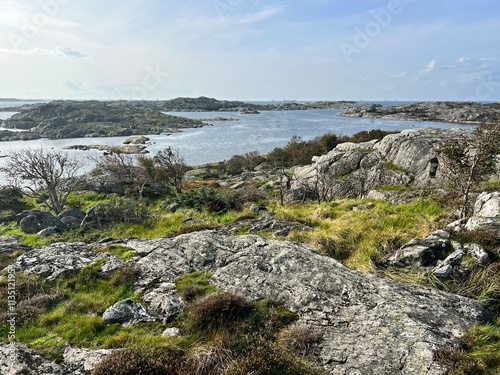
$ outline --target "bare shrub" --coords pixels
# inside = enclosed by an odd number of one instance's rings
[[[288,349],[304,357],[312,355],[314,356],[319,354],[319,345],[323,340],[323,335],[318,327],[297,323],[292,325],[281,333],[279,339],[279,343]]]
[[[226,292],[210,294],[194,301],[188,307],[189,315],[193,325],[198,328],[211,330],[224,329],[231,329],[251,313],[252,308],[250,304],[243,295],[236,293]]]

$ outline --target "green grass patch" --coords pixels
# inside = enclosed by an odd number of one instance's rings
[[[201,272],[197,271],[183,276],[175,280],[174,281],[177,290],[185,301],[191,301],[195,299],[203,296],[210,293],[214,293],[218,291],[218,289],[209,283],[212,273],[206,272]]]
[[[443,224],[448,214],[448,210],[432,199],[419,198],[409,203],[394,204],[366,199],[361,200],[345,199],[319,205],[311,203],[290,205],[282,207],[276,206],[270,210],[278,217],[290,221],[297,221],[312,226],[313,230],[308,232],[302,231],[294,231],[289,234],[288,239],[304,243],[317,249],[321,252],[343,262],[353,268],[370,272],[375,272],[378,263],[405,243],[414,238],[423,237]]]
[[[500,322],[498,319],[491,324],[473,327],[461,340],[462,344],[462,349],[446,347],[438,349],[435,354],[436,359],[450,368],[449,375],[496,375],[500,373]]]
[[[112,244],[98,250],[98,252],[109,253],[125,261],[126,261],[135,256],[136,255],[136,251],[128,247],[122,245]]]

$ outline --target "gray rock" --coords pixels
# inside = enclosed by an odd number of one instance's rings
[[[177,212],[177,210],[182,206],[178,203],[173,202],[175,203],[170,203],[165,206],[165,210],[168,212],[173,213]]]
[[[177,337],[181,336],[181,332],[179,328],[174,327],[172,328],[168,328],[163,331],[162,336],[167,337]]]
[[[481,217],[473,216],[466,222],[465,228],[467,231],[484,230],[496,232],[498,234],[500,234],[500,217]]]
[[[22,245],[18,243],[19,239],[19,237],[15,235],[11,235],[9,236],[0,236],[0,254],[18,251],[28,251],[32,249],[32,248],[26,245]]]
[[[463,250],[459,249],[460,250],[456,250],[451,254],[443,261],[443,265],[447,265],[454,266],[458,265],[465,254],[465,253]]]
[[[472,256],[478,263],[482,265],[486,265],[488,264],[490,259],[488,254],[483,247],[478,244],[465,244],[464,247],[467,250],[468,254]]]
[[[459,219],[447,225],[446,228],[448,230],[455,233],[458,233],[464,230],[465,228],[466,220],[464,219]]]
[[[81,225],[82,219],[75,217],[71,216],[61,217],[61,222],[63,223],[65,227],[70,228],[77,227]]]
[[[156,320],[151,316],[150,316],[144,306],[130,299],[120,301],[115,304],[104,311],[103,316],[103,323],[108,324],[118,323],[124,326],[130,326],[135,324],[139,322],[150,322]]]
[[[242,188],[242,187],[246,184],[242,181],[236,183],[231,186],[230,185],[230,189],[233,189],[234,190]]]
[[[445,264],[445,265],[439,267],[434,270],[433,273],[436,277],[443,278],[449,278],[451,275],[453,271],[453,267],[449,264]]]
[[[175,283],[168,283],[164,282],[153,288],[146,291],[143,296],[143,300],[149,305],[147,309],[148,313],[161,319],[165,322],[182,311],[185,305],[181,297],[177,292]]]
[[[450,251],[452,247],[450,241],[446,239],[440,238],[431,234],[423,239],[414,239],[397,250],[395,254],[388,258],[387,263],[394,266],[403,267],[415,266],[426,267],[432,266],[439,258],[441,254],[445,254]]]
[[[130,144],[138,145],[141,144],[146,144],[149,140],[150,142],[150,138],[147,137],[142,135],[138,135],[140,136],[135,136],[127,138],[127,139],[122,143],[127,145]]]
[[[48,237],[61,233],[61,229],[55,226],[51,227],[49,227],[41,230],[37,233],[36,233],[38,237]]]
[[[475,204],[474,209],[474,216],[479,217],[500,217],[500,192],[482,192],[478,197]]]
[[[56,364],[47,360],[32,350],[28,348],[23,344],[14,343],[12,344],[0,343],[0,374],[5,375],[69,375],[70,372]]]
[[[63,357],[65,369],[66,367],[72,375],[91,375],[92,372],[102,359],[113,352],[115,350],[107,350],[105,349],[95,350],[76,348],[67,347],[64,352]]]
[[[64,210],[56,216],[61,219],[68,217],[72,217],[82,220],[85,216],[86,214],[81,210],[74,207],[71,207]]]
[[[77,272],[83,267],[92,263],[99,259],[112,259],[117,258],[110,254],[100,254],[93,251],[91,246],[83,243],[56,243],[34,250],[32,250],[18,257],[12,265],[19,272],[30,274],[37,274],[50,280],[52,280],[63,274],[69,274]],[[101,265],[101,270],[105,269],[107,261]]]
[[[51,227],[57,227],[63,230],[64,226],[60,219],[54,216],[47,212],[35,210],[19,214],[23,216],[18,215],[18,219],[22,216],[22,218],[19,222],[22,231],[29,234],[34,234],[39,232],[44,229]]]
[[[355,373],[378,374],[422,374],[422,368],[427,375],[443,374],[447,371],[434,361],[433,350],[442,345],[451,345],[473,325],[487,321],[491,315],[484,305],[476,301],[428,288],[385,280],[351,270],[336,261],[300,244],[280,241],[268,241],[261,237],[252,235],[233,237],[210,231],[204,231],[168,239],[140,240],[128,241],[127,245],[145,256],[137,262],[143,276],[136,286],[144,291],[151,289],[160,282],[169,283],[179,276],[196,271],[213,271],[212,281],[218,288],[242,293],[252,300],[271,298],[300,315],[300,322],[321,328],[325,336],[319,359],[331,374],[351,374]]]

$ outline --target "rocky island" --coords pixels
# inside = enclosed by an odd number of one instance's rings
[[[430,121],[467,124],[496,123],[500,123],[500,107],[498,103],[488,104],[484,104],[473,102],[424,102],[420,103],[384,107],[378,104],[365,104],[352,106],[337,116],[379,118],[390,120]]]
[[[201,121],[163,114],[157,110],[140,106],[130,106],[120,102],[81,101],[54,101],[49,103],[32,105],[16,114],[10,118],[0,123],[2,127],[9,129],[26,130],[26,132],[1,131],[0,140],[20,140],[44,138],[58,139],[63,138],[104,137],[170,133],[176,132],[183,128],[194,128],[206,125]]]

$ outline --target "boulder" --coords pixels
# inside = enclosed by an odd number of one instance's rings
[[[500,217],[500,192],[482,192],[478,197],[475,204],[474,209],[474,216],[479,217]]]
[[[482,265],[486,265],[488,264],[490,259],[488,254],[482,246],[478,244],[467,244],[463,246],[466,249],[468,254],[474,258],[477,262],[478,263]]]
[[[113,350],[105,349],[94,350],[77,348],[67,347],[64,352],[63,356],[64,366],[73,375],[91,375],[92,372],[102,359],[113,352]]]
[[[50,227],[43,229],[37,233],[36,233],[38,237],[48,237],[61,233],[61,229],[55,226],[51,227]]]
[[[142,299],[149,305],[147,309],[148,313],[161,319],[165,322],[176,315],[182,312],[185,305],[182,299],[176,289],[176,285],[173,283],[164,282],[145,292]]]
[[[139,322],[150,322],[156,320],[151,316],[150,316],[144,306],[130,299],[126,299],[118,302],[104,311],[103,316],[103,323],[108,324],[118,323],[124,326],[130,326],[135,324]]]
[[[86,214],[81,210],[77,208],[73,207],[71,207],[64,210],[60,213],[57,216],[61,219],[65,217],[73,217],[77,218],[81,220],[85,217]]]
[[[500,236],[500,217],[483,217],[473,216],[466,222],[465,228],[467,231],[471,231],[482,230],[496,232]]]
[[[29,375],[33,374],[40,375],[69,375],[70,373],[58,365],[42,357],[33,350],[28,348],[25,344],[13,343],[9,344],[5,343],[0,343],[0,374],[5,375]]]
[[[434,361],[434,350],[443,345],[457,345],[457,341],[471,326],[485,322],[491,317],[487,308],[479,302],[433,289],[386,280],[351,270],[333,259],[326,257],[303,245],[285,241],[271,241],[258,236],[250,235],[233,237],[210,230],[183,235],[171,239],[131,240],[125,244],[143,257],[137,262],[141,275],[136,287],[146,293],[160,283],[170,283],[179,276],[196,271],[213,271],[211,282],[221,289],[241,293],[251,300],[269,298],[282,304],[299,315],[299,322],[321,328],[325,338],[318,358],[330,374],[397,374],[421,374],[423,368],[428,375],[446,374],[446,369]],[[436,246],[442,246],[447,240],[434,238]]]
[[[427,267],[435,265],[442,254],[445,254],[452,249],[451,242],[447,239],[432,234],[423,239],[415,239],[404,245],[393,255],[387,259],[387,264],[399,267],[409,267],[413,266],[422,267]]]
[[[19,237],[15,235],[11,235],[9,236],[0,236],[0,254],[19,251],[28,251],[32,249],[32,248],[26,245],[22,245],[18,243],[19,239]]]
[[[50,213],[36,210],[24,212],[18,215],[19,223],[22,231],[29,234],[34,234],[39,232],[44,229],[51,227],[56,227],[60,229],[64,229],[64,225],[59,218],[52,215]]]
[[[50,280],[54,279],[61,275],[75,273],[85,266],[90,264],[100,259],[106,260],[100,267],[103,273],[110,272],[116,268],[106,268],[111,259],[116,264],[124,264],[121,260],[110,254],[104,253],[97,253],[93,251],[91,246],[83,243],[55,243],[38,249],[29,251],[16,259],[12,266],[19,272],[30,274],[37,274]]]

